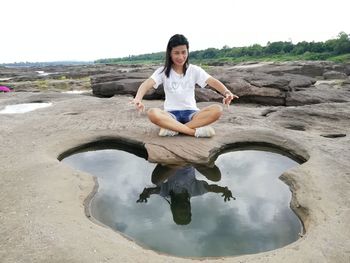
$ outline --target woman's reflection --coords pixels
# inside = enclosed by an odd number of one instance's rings
[[[164,166],[158,163],[152,174],[152,182],[157,186],[155,187],[144,188],[143,192],[139,196],[138,203],[147,202],[147,198],[149,198],[151,194],[158,194],[166,199],[170,206],[173,215],[173,219],[176,224],[183,225],[188,225],[191,221],[191,208],[190,197],[202,195],[208,192],[221,193],[224,198],[224,201],[230,201],[230,198],[235,199],[232,195],[232,192],[226,187],[222,187],[215,184],[208,184],[208,182],[201,180],[197,180],[195,176],[195,169],[198,171],[208,179],[212,181],[219,181],[221,178],[221,172],[217,166],[212,167],[187,165],[185,166]],[[167,198],[170,198],[170,202]]]

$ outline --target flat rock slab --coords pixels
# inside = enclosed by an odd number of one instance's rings
[[[281,178],[290,186],[293,194],[291,205],[304,222],[306,233],[297,241],[283,248],[258,254],[233,257],[205,259],[209,262],[350,262],[350,161],[350,103],[325,103],[296,107],[264,107],[256,105],[236,104],[225,110],[223,117],[213,125],[217,133],[215,137],[209,139],[184,136],[161,138],[157,136],[158,128],[148,121],[145,114],[139,115],[129,104],[130,96],[116,96],[104,99],[85,95],[50,93],[26,93],[0,94],[0,111],[7,105],[32,102],[51,102],[52,106],[21,114],[0,114],[0,157],[0,189],[0,262],[191,262],[204,260],[169,256],[145,249],[107,227],[95,222],[86,216],[86,204],[97,186],[93,177],[59,162],[58,156],[68,150],[83,144],[104,139],[125,140],[148,150],[149,161],[174,163],[186,161],[205,163],[214,158],[224,148],[237,146],[247,143],[271,145],[307,159],[305,163],[284,173]],[[145,101],[146,108],[162,106],[162,101]],[[209,105],[200,102],[199,108]]]

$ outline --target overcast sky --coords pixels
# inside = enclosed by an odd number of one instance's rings
[[[350,0],[288,0],[180,0],[174,1],[156,0],[12,0],[0,0],[1,20],[0,63],[27,61],[46,61],[81,60],[86,61],[164,51],[168,40],[173,34],[182,33],[190,40],[190,50],[199,50],[211,47],[222,48],[225,44],[230,47],[247,46],[257,43],[265,46],[268,41],[291,41],[295,44],[300,41],[323,41],[336,37],[341,30],[350,34]]]

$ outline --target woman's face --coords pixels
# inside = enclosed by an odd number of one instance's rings
[[[188,56],[188,52],[187,47],[186,45],[178,45],[180,46],[173,47],[170,54],[171,58],[172,61],[175,66],[180,66],[182,67],[186,61]]]

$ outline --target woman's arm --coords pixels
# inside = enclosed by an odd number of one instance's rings
[[[207,184],[206,186],[205,184],[205,188],[210,192],[218,193],[222,193],[222,197],[224,197],[224,201],[230,201],[230,197],[231,198],[234,200],[236,200],[236,198],[232,196],[232,192],[227,188],[229,187],[222,187],[215,184],[210,184],[212,185]]]
[[[139,199],[135,202],[141,202],[139,203],[146,202],[147,204],[147,198],[149,198],[151,194],[159,194],[160,192],[160,187],[157,186],[157,187],[144,188],[143,192],[139,195]]]
[[[157,165],[153,171],[152,174],[151,180],[153,184],[159,185],[169,178],[171,176],[175,174],[177,170],[181,168],[181,166],[175,166],[158,164]]]
[[[207,84],[216,90],[221,94],[224,96],[223,102],[225,105],[229,105],[234,98],[240,98],[236,95],[232,94],[232,93],[229,89],[228,90],[224,84],[215,78],[213,77],[209,77],[209,78],[206,82]]]
[[[139,112],[144,111],[144,107],[145,108],[142,102],[141,102],[144,96],[147,92],[149,90],[157,83],[151,78],[149,78],[143,82],[138,89],[137,93],[135,97],[131,102],[131,103],[135,105],[136,108]]]

